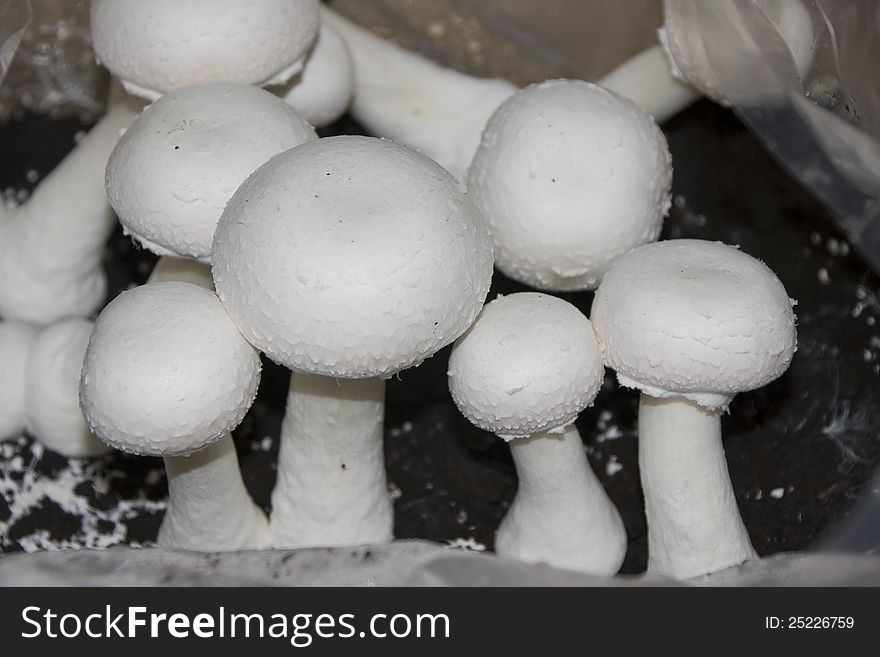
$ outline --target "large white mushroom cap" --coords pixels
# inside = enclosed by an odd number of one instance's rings
[[[87,348],[80,386],[80,402],[85,418],[95,434],[110,445],[131,453],[162,456],[185,455],[209,445],[239,424],[254,399],[260,376],[259,355],[240,335],[214,293],[190,283],[164,282],[145,285],[123,293],[111,302],[98,317]]]
[[[276,156],[250,176],[228,203],[216,231],[213,256],[215,286],[226,308],[246,338],[275,361],[297,371],[344,378],[386,376],[419,363],[459,336],[477,316],[488,290],[492,269],[492,248],[485,224],[456,179],[429,158],[392,142],[368,137],[344,136],[313,141]]]
[[[321,25],[318,37],[312,47],[302,71],[278,92],[297,112],[313,125],[320,127],[329,125],[341,117],[349,107],[354,90],[354,65],[349,47],[337,31],[325,25]]]
[[[532,85],[516,93],[499,108],[489,122],[468,174],[468,192],[489,221],[498,268],[509,277],[539,289],[563,291],[595,288],[614,259],[637,246],[657,239],[670,204],[671,160],[665,138],[651,117],[635,104],[596,85],[576,80],[555,80]]]
[[[244,84],[210,83],[175,90],[163,96],[144,111],[120,139],[109,158],[106,177],[107,196],[125,229],[147,248],[160,255],[181,255],[206,261],[210,259],[214,230],[227,201],[248,175],[276,154],[317,137],[312,127],[281,99],[264,90]]]
[[[736,393],[759,388],[777,378],[788,368],[797,345],[793,305],[779,279],[765,264],[733,247],[721,243],[696,240],[670,240],[641,247],[619,259],[605,277],[592,305],[592,319],[606,365],[616,370],[620,383],[659,398],[680,396],[710,409],[725,408]]]
[[[472,326],[455,342],[449,362],[449,387],[454,401],[464,416],[476,426],[510,439],[545,431],[560,432],[575,419],[580,412],[592,403],[600,388],[604,377],[603,362],[591,323],[576,307],[558,298],[538,293],[519,293],[498,298],[486,305]]]
[[[302,60],[317,34],[319,19],[319,1],[313,0],[91,0],[91,29],[93,46],[97,59],[119,78],[130,93],[153,99],[174,88],[210,81],[225,81],[259,85],[284,82],[302,66]]]
[[[21,435],[25,425],[27,406],[27,368],[31,352],[38,330],[29,324],[14,320],[0,321],[0,386],[0,440],[15,438]]]

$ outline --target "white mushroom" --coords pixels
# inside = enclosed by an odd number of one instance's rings
[[[106,177],[107,197],[127,232],[152,251],[160,255],[176,255],[209,261],[215,226],[229,198],[248,175],[274,155],[316,137],[314,129],[281,99],[264,90],[244,84],[208,83],[171,91],[149,106],[125,133],[110,156]]]
[[[322,21],[339,31],[350,47],[355,63],[355,87],[352,114],[374,134],[393,139],[420,150],[439,162],[460,179],[465,175],[479,142],[483,128],[496,108],[517,90],[515,86],[503,80],[478,78],[445,68],[382,39],[323,7]],[[709,77],[699,74],[709,68],[702,40],[692,21],[675,21],[682,13],[679,0],[670,0],[666,5],[667,24],[659,33],[663,44],[654,46],[627,61],[597,81],[599,85],[636,102],[661,123],[693,103],[700,95],[691,82],[712,93]],[[812,63],[813,29],[809,13],[800,0],[757,0],[759,8],[778,31],[791,52],[800,75],[804,76]],[[740,22],[731,28],[744,31]],[[671,55],[672,67],[663,48]]]
[[[604,366],[590,321],[568,302],[539,293],[520,293],[500,298],[486,305],[470,329],[456,341],[449,361],[449,386],[454,401],[466,418],[479,427],[508,440],[520,480],[516,496],[496,535],[496,552],[502,556],[605,575],[617,573],[626,553],[627,540],[621,517],[591,469],[574,420],[583,409],[591,405],[603,382]]]
[[[213,81],[239,82],[256,85],[281,84],[301,69],[303,60],[317,33],[319,19],[318,0],[129,0],[91,0],[91,30],[93,46],[97,60],[119,78],[128,92],[154,100],[164,93],[180,87]]]
[[[430,159],[395,143],[372,138],[347,136],[316,140],[279,154],[250,176],[230,200],[216,230],[213,255],[215,285],[221,300],[245,337],[275,361],[294,370],[281,442],[271,524],[277,546],[339,545],[386,541],[392,538],[392,509],[386,486],[382,441],[384,378],[420,363],[462,333],[478,313],[488,289],[492,268],[491,243],[482,219],[453,177]]]
[[[115,222],[105,197],[103,175],[106,162],[122,131],[141,110],[141,102],[128,100],[115,106],[37,187],[28,201],[20,207],[5,207],[0,202],[0,317],[38,324],[50,324],[64,318],[89,316],[104,302],[107,284],[101,261],[105,244]]]
[[[612,262],[632,248],[657,239],[670,204],[671,159],[665,138],[650,116],[632,102],[591,83],[573,80],[556,80],[531,85],[506,100],[488,122],[468,173],[468,192],[489,222],[498,269],[509,277],[539,289],[560,291],[594,289]]]
[[[335,30],[322,24],[320,30],[301,72],[295,76],[282,87],[272,89],[297,111],[303,118],[316,127],[323,127],[331,124],[340,118],[349,107],[354,89],[354,67],[350,51],[345,42]]]
[[[720,570],[756,556],[739,513],[727,469],[721,437],[720,417],[736,393],[759,388],[780,376],[787,368],[795,351],[796,335],[792,303],[778,278],[766,265],[728,245],[696,240],[673,240],[640,247],[619,259],[604,278],[593,303],[592,318],[606,365],[616,370],[621,385],[641,390],[639,418],[641,472],[648,528],[649,571],[684,579]]]
[[[14,321],[0,322],[0,360],[4,368],[0,378],[0,440],[15,438],[26,432],[44,446],[60,454],[70,457],[88,457],[100,455],[108,450],[107,446],[92,435],[80,411],[77,393],[82,362],[92,325],[91,321],[75,318],[61,321],[43,328]]]
[[[269,543],[268,521],[251,499],[242,482],[236,452],[229,432],[243,419],[255,396],[260,376],[259,354],[244,340],[213,293],[198,286],[179,282],[158,282],[141,286],[118,296],[100,313],[89,341],[80,384],[80,400],[84,416],[95,434],[113,447],[135,454],[163,456],[168,476],[169,500],[157,542],[166,547],[213,551],[267,547]]]

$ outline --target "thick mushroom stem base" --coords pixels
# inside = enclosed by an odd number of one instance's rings
[[[160,546],[201,551],[227,551],[268,548],[271,544],[267,519],[248,494],[241,477],[237,455],[231,435],[228,433],[214,443],[191,455],[164,458],[169,488],[168,506],[157,541]]]
[[[384,381],[377,379],[348,380],[307,374],[293,373],[281,433],[277,483],[272,496],[271,527],[276,547],[337,546],[387,542],[393,538],[393,513],[391,499],[387,489],[383,449]]]
[[[627,537],[620,515],[591,469],[578,431],[572,424],[561,434],[540,433],[511,441],[510,446],[520,482],[515,498],[497,533],[495,547],[497,555],[531,562],[545,562],[557,567],[573,569],[601,575],[614,575],[619,569],[626,553]]]
[[[680,579],[686,579],[721,570],[757,557],[740,515],[730,480],[721,437],[720,411],[711,411],[681,397],[659,399],[642,394],[639,413],[639,461],[648,530],[648,571]]]

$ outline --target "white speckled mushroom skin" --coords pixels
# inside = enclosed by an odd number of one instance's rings
[[[154,100],[167,91],[183,86],[212,81],[232,81],[255,85],[282,83],[299,70],[303,59],[318,32],[318,0],[148,0],[93,0],[91,4],[91,32],[96,58],[120,79],[129,92]]]
[[[158,255],[178,255],[209,261],[216,224],[227,202],[247,176],[276,154],[317,137],[312,127],[281,99],[262,89],[242,84],[208,83],[171,91],[149,106],[125,133],[110,156],[106,176],[107,197],[126,231]]]
[[[393,536],[393,518],[392,503],[387,488],[384,464],[383,431],[385,386],[383,381],[375,378],[355,380],[337,379],[316,375],[293,373],[281,434],[281,443],[278,461],[278,480],[272,496],[272,514],[270,523],[275,547],[338,546],[389,542]]]
[[[244,489],[230,432],[241,421],[255,397],[260,376],[260,360],[257,352],[242,338],[213,292],[186,282],[153,282],[121,294],[100,313],[89,341],[80,384],[80,402],[86,419],[95,434],[108,444],[131,453],[164,456],[169,479],[169,508],[166,515],[169,526],[160,531],[161,545],[210,551],[268,547],[270,541],[268,522]]]
[[[468,174],[468,193],[487,218],[495,248],[496,266],[509,277],[539,289],[563,291],[595,288],[613,261],[632,248],[656,240],[670,205],[671,159],[665,138],[651,117],[634,103],[590,83],[572,80],[555,80],[529,86],[508,99],[490,119]]]
[[[519,293],[499,298],[486,305],[470,329],[455,342],[449,362],[449,389],[458,408],[470,422],[509,441],[520,481],[516,496],[496,535],[496,551],[503,556],[599,574],[615,574],[619,568],[626,552],[626,535],[620,515],[591,470],[580,436],[573,424],[577,414],[592,403],[605,377],[600,352],[590,321],[572,305],[560,299],[540,293]]]
[[[14,209],[0,207],[0,318],[21,320],[37,324],[50,324],[64,318],[88,316],[103,303],[106,293],[106,277],[101,260],[105,243],[114,225],[114,219],[104,191],[104,168],[120,134],[141,110],[141,102],[128,99],[114,106],[48,176],[39,184],[26,204]]]
[[[511,441],[510,446],[518,477],[518,489],[513,502],[499,527],[495,541],[495,550],[498,556],[532,562],[545,562],[557,567],[605,575],[616,574],[622,563],[627,549],[627,537],[620,514],[610,501],[587,461],[583,443],[577,429],[571,424],[562,434],[537,433],[529,437]]]
[[[790,300],[781,282],[766,265],[731,246],[698,240],[674,240],[642,246],[619,259],[605,277],[592,305],[592,319],[606,365],[615,369],[621,384],[642,391],[639,420],[641,472],[649,531],[649,569],[682,579],[710,573],[755,556],[732,493],[721,438],[720,416],[736,393],[761,387],[780,376],[788,367],[796,348],[795,320]]]
[[[310,51],[302,70],[283,86],[271,89],[295,109],[298,114],[316,127],[323,127],[331,124],[341,117],[349,107],[354,89],[354,65],[349,48],[337,31],[325,25],[321,25],[318,36]]]
[[[27,430],[44,446],[67,457],[91,457],[106,453],[109,449],[107,445],[93,436],[83,417],[79,404],[78,389],[83,361],[93,323],[84,319],[68,319],[44,328],[37,337],[30,354],[27,379]]]
[[[757,557],[739,513],[730,480],[722,442],[719,410],[708,410],[684,398],[659,399],[642,394],[639,410],[639,462],[648,530],[648,571],[682,580],[727,568]]]
[[[24,429],[27,411],[27,373],[29,357],[37,334],[37,329],[31,325],[21,322],[12,320],[0,322],[0,396],[0,440],[18,438]]]
[[[381,379],[418,364],[458,337],[476,317],[487,293],[492,273],[492,250],[487,228],[459,183],[434,161],[405,147],[380,139],[349,136],[315,140],[276,156],[251,175],[230,200],[214,235],[213,274],[219,297],[244,336],[276,362],[295,370],[284,427],[272,525],[282,544],[314,545],[322,541],[356,544],[391,537],[381,442],[383,408],[382,381],[333,383],[332,379]],[[336,482],[339,489],[330,493],[320,472]],[[321,518],[322,503],[337,510]],[[341,455],[352,461],[343,473]]]

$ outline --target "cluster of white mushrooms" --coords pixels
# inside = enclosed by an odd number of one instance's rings
[[[796,349],[793,303],[772,270],[732,246],[695,240],[656,241],[670,204],[671,158],[658,123],[696,99],[697,91],[672,75],[692,77],[717,99],[701,71],[701,51],[688,45],[687,25],[666,24],[662,42],[600,81],[553,80],[518,90],[505,81],[475,79],[439,66],[371,35],[312,0],[92,0],[92,33],[96,56],[135,98],[124,95],[23,207],[0,214],[0,239],[17,246],[0,255],[0,439],[28,432],[52,449],[73,456],[94,455],[106,446],[165,458],[170,498],[158,541],[162,546],[202,550],[351,545],[390,541],[394,524],[383,459],[384,380],[454,343],[448,370],[451,396],[467,420],[509,441],[520,484],[516,497],[497,534],[496,551],[503,556],[606,575],[618,572],[628,545],[621,517],[591,470],[574,421],[596,399],[608,366],[622,385],[640,390],[640,465],[649,531],[649,571],[682,579],[708,573],[755,557],[732,492],[720,435],[720,418],[735,393],[766,385],[785,371]],[[260,377],[260,352],[293,370],[269,520],[245,490],[231,435],[254,401]],[[134,241],[163,257],[146,284],[119,295],[90,322],[107,289],[99,258],[113,221],[110,206]],[[777,24],[800,70],[808,67],[811,26],[798,2],[765,1],[767,18]],[[376,137],[318,138],[313,127],[330,124],[349,109]],[[484,305],[494,265],[510,278],[543,291],[510,295]],[[570,304],[545,292],[596,289],[591,321]]]

